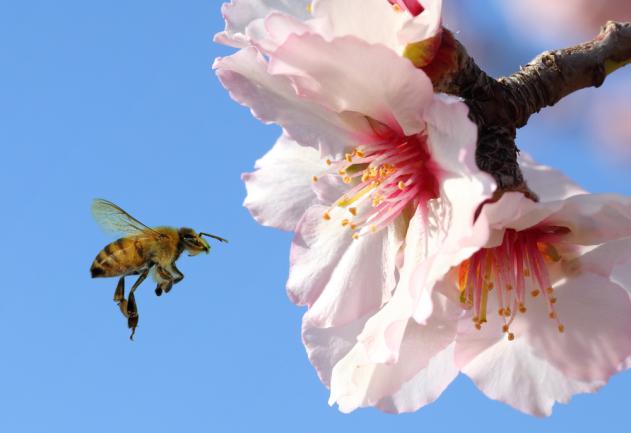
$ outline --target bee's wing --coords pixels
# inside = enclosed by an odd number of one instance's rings
[[[120,233],[130,235],[144,233],[150,233],[160,237],[160,233],[142,223],[130,215],[121,208],[113,203],[103,199],[95,199],[92,204],[92,213],[94,218],[101,228],[107,232],[114,233]]]

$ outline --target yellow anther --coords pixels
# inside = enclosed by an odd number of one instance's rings
[[[345,156],[345,160],[348,162],[352,162],[352,157],[354,156],[350,153],[346,153]]]
[[[513,341],[515,339],[515,335],[513,333],[509,333],[508,335],[508,339],[509,341]]]
[[[310,14],[313,12],[313,5],[312,3],[308,3],[306,7],[307,12]]]
[[[312,180],[314,183],[318,181],[318,177],[314,175],[312,178]]]
[[[359,235],[358,233],[354,233],[352,237],[354,238],[352,239],[358,240],[360,236]]]
[[[358,149],[354,149],[356,150],[354,152],[357,157],[362,158],[365,156],[365,153]]]
[[[357,214],[357,208],[353,207],[352,207],[347,210],[354,216],[358,215]]]
[[[509,331],[509,325],[503,325],[502,329],[503,333],[508,333]]]
[[[377,226],[373,224],[373,225],[370,226],[370,229],[372,233],[376,233],[377,231]]]
[[[348,226],[350,223],[351,222],[347,219],[343,219],[341,222],[341,225],[344,227]]]
[[[531,292],[531,296],[534,297],[535,297],[539,296],[540,292],[539,290],[534,290]]]
[[[558,330],[560,333],[564,333],[565,329],[564,325],[560,324],[559,326],[558,324]]]
[[[481,325],[480,323],[476,323],[475,326],[475,327],[477,330],[481,330]]]
[[[557,317],[557,316],[556,312],[553,311],[549,313],[549,318],[552,319],[556,319]]]
[[[350,225],[351,230],[355,230],[357,228],[357,224],[353,223]]]
[[[342,176],[346,175],[346,170],[344,169],[340,169],[338,172],[338,174]]]
[[[498,315],[500,316],[504,316],[504,309],[502,308],[501,307],[498,311]]]
[[[557,298],[553,297],[550,298],[550,303],[552,304],[556,304],[557,302]]]
[[[326,158],[325,163],[330,166],[331,164],[332,166],[332,161],[329,159],[327,159]]]
[[[505,317],[510,317],[512,314],[511,309],[508,307],[507,307],[504,312]]]
[[[555,290],[551,287],[548,287],[546,290],[548,294],[552,294],[554,291]]]
[[[395,12],[401,12],[403,11],[401,7],[397,4],[396,3],[392,5],[393,8]]]
[[[352,180],[350,176],[345,176],[343,177],[343,181],[346,185],[347,184],[351,183]]]
[[[403,181],[399,181],[398,183],[398,187],[400,190],[404,190],[405,188],[405,183]]]
[[[523,303],[519,305],[519,309],[520,313],[526,313],[527,311],[527,309]]]
[[[323,219],[327,221],[331,219],[331,217],[329,213],[327,212],[326,211],[323,215]]]

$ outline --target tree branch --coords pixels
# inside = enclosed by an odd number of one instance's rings
[[[516,129],[526,125],[531,115],[548,106],[552,106],[569,94],[587,87],[600,87],[609,73],[631,62],[631,23],[608,22],[594,40],[574,47],[545,52],[510,76],[495,80],[482,71],[460,43],[445,29],[442,45],[451,49],[453,61],[452,66],[441,74],[430,73],[436,90],[462,97],[470,108],[470,117],[479,127],[479,138],[476,158],[479,167],[494,176],[501,190],[519,190],[536,197],[527,188],[517,162],[518,149],[515,144]]]

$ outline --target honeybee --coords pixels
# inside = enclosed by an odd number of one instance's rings
[[[155,292],[158,297],[170,291],[173,286],[185,278],[175,264],[183,251],[187,251],[191,257],[203,252],[209,253],[211,246],[202,236],[212,238],[221,242],[229,242],[224,238],[203,232],[197,233],[192,228],[148,227],[113,203],[102,199],[95,199],[92,204],[92,213],[96,221],[105,231],[125,234],[125,236],[107,245],[98,253],[90,268],[92,278],[103,277],[120,277],[114,293],[114,300],[118,305],[122,313],[128,320],[128,326],[131,331],[130,339],[133,340],[139,317],[134,292],[151,272],[157,283]],[[127,300],[125,296],[125,276],[139,275],[131,288]]]

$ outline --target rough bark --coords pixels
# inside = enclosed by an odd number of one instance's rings
[[[479,139],[476,157],[479,167],[494,176],[501,190],[519,190],[535,196],[528,189],[523,179],[517,160],[518,149],[515,143],[516,130],[527,124],[530,116],[545,107],[554,105],[565,96],[583,88],[602,85],[607,75],[622,66],[631,63],[631,23],[608,22],[593,40],[574,47],[544,52],[516,73],[496,80],[485,73],[468,54],[465,48],[447,30],[444,38],[445,44],[455,49],[453,67],[433,81],[437,90],[462,97],[470,108],[470,117],[479,126]]]

